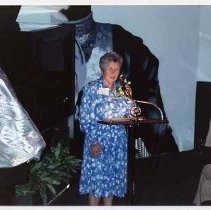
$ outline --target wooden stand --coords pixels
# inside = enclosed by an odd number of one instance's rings
[[[128,185],[127,200],[128,198],[128,205],[134,205],[135,187],[135,140],[134,136],[135,130],[135,129],[139,128],[142,124],[165,124],[169,122],[167,120],[153,119],[147,119],[143,117],[131,117],[129,118],[109,118],[102,121],[99,121],[99,123],[110,125],[124,125],[127,127],[128,135],[128,177],[127,181]]]

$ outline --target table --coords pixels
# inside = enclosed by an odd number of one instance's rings
[[[110,125],[123,125],[127,126],[128,134],[128,180],[127,178],[128,188],[127,197],[128,201],[128,205],[132,205],[134,204],[135,186],[135,143],[134,132],[136,128],[143,124],[167,124],[168,122],[167,120],[155,119],[148,119],[144,117],[131,117],[127,118],[107,118],[101,121],[97,121],[100,123]]]

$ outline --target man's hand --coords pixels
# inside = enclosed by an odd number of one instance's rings
[[[102,151],[102,147],[101,147],[100,143],[95,143],[97,144],[91,145],[91,153],[93,157],[97,157],[101,152]]]

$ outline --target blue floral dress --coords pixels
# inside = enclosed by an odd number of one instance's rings
[[[81,194],[85,194],[89,193],[97,197],[104,197],[115,196],[122,197],[126,194],[127,188],[127,133],[124,125],[109,125],[98,123],[97,121],[110,117],[125,117],[129,115],[130,109],[135,103],[124,96],[118,97],[115,88],[112,90],[108,89],[103,82],[103,77],[89,83],[84,87],[83,92],[79,115],[80,126],[82,131],[84,131],[85,135],[84,150],[79,191]],[[103,151],[96,157],[92,157],[90,150],[91,145],[100,143]],[[117,87],[118,83],[115,83],[115,87]]]

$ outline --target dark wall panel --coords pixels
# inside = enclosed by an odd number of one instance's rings
[[[211,82],[197,82],[196,99],[195,118],[195,147],[200,149],[202,145],[206,142],[205,141],[209,126],[209,122],[211,115]]]
[[[54,132],[55,126],[58,131],[58,122],[61,122],[61,126],[64,127],[64,121],[67,121],[67,117],[75,112],[75,91],[74,87],[75,83],[74,60],[74,28],[70,25],[65,25],[61,26],[56,26],[40,30],[28,31],[12,30],[0,32],[0,65],[7,75],[20,101],[44,136],[49,136],[49,134],[45,134],[46,131],[50,132]]]

